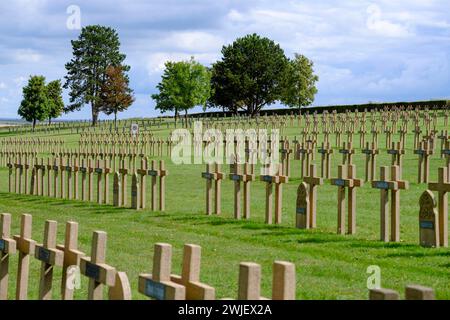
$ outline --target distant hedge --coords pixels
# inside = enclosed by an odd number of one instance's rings
[[[382,109],[386,107],[391,108],[403,106],[410,106],[422,108],[427,107],[431,109],[445,109],[450,107],[450,100],[433,100],[429,101],[402,102],[386,103],[370,103],[366,104],[344,105],[324,106],[308,107],[300,109],[302,114],[308,111],[310,114],[316,111],[319,113],[326,111],[331,112],[336,109],[338,112],[344,112],[348,110],[352,112],[356,110],[363,112],[366,108],[369,111],[373,109]],[[285,108],[281,109],[275,109],[261,110],[260,114],[263,115],[289,115],[292,111],[294,114],[298,113],[298,109]],[[204,117],[217,116],[221,117],[225,116],[228,117],[232,116],[232,112],[213,111],[215,112],[204,112],[191,114],[192,117]],[[238,112],[241,114],[246,114],[243,112]]]

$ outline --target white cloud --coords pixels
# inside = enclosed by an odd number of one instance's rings
[[[222,46],[224,41],[221,37],[211,34],[207,32],[195,31],[188,31],[184,32],[176,32],[172,33],[165,39],[162,42],[163,45],[171,45],[172,47],[182,51],[197,52],[215,52],[219,51]]]
[[[216,53],[212,54],[206,53],[192,54],[181,52],[158,52],[152,54],[148,56],[146,64],[147,70],[150,76],[161,73],[164,69],[166,61],[176,61],[189,60],[192,56],[197,61],[205,65],[209,65],[218,59],[218,58]]]
[[[7,86],[4,82],[0,82],[0,89],[6,89],[7,87]]]
[[[409,31],[407,27],[403,25],[394,23],[388,20],[382,18],[382,10],[378,5],[372,4],[367,9],[368,16],[367,21],[367,28],[372,31],[380,35],[390,37],[406,37],[414,34]]]
[[[42,55],[33,50],[29,49],[17,49],[15,53],[14,58],[17,62],[22,63],[36,63],[41,61],[42,57]]]

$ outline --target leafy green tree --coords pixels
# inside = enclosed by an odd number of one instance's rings
[[[313,62],[303,55],[296,53],[294,59],[290,60],[286,69],[282,87],[283,89],[280,100],[284,104],[292,108],[299,108],[310,105],[314,100],[315,95],[317,91],[315,84],[319,80],[318,76],[314,74],[313,66]]]
[[[163,113],[169,111],[175,112],[175,123],[180,112],[184,112],[186,116],[188,110],[196,106],[201,106],[205,107],[210,95],[211,89],[210,85],[211,77],[210,71],[192,58],[188,61],[174,62],[168,61],[165,65],[165,69],[162,76],[161,81],[157,86],[159,93],[151,95],[156,104],[155,109],[159,110]]]
[[[121,66],[109,66],[106,70],[106,79],[101,88],[101,98],[102,104],[100,108],[101,111],[108,115],[114,114],[114,121],[115,127],[117,130],[117,113],[125,110],[134,102],[133,91],[129,87],[129,80]]]
[[[122,66],[124,72],[129,71],[130,67],[122,64],[126,56],[120,52],[120,43],[118,33],[113,29],[109,27],[95,25],[84,27],[81,31],[78,40],[71,41],[73,52],[73,58],[65,65],[67,72],[64,88],[70,88],[70,104],[65,107],[65,112],[70,112],[75,110],[79,110],[86,104],[90,104],[92,113],[92,125],[96,126],[100,109],[103,104],[101,100],[101,88],[106,80],[106,70],[108,66]]]
[[[47,88],[45,84],[45,77],[41,76],[30,76],[28,83],[23,89],[23,99],[18,110],[18,114],[27,121],[32,122],[33,130],[34,131],[37,121],[42,121],[46,119],[48,114],[48,105]]]
[[[47,117],[50,125],[51,123],[51,119],[59,117],[62,113],[64,108],[64,104],[62,96],[62,89],[60,80],[55,80],[48,83],[47,88],[48,108],[48,112]]]
[[[209,106],[218,106],[236,112],[241,109],[245,110],[249,116],[256,116],[264,106],[272,104],[279,99],[281,92],[281,83],[283,79],[288,61],[282,49],[270,39],[261,37],[255,33],[244,37],[236,39],[232,44],[222,48],[222,59],[214,64],[212,70],[212,79],[211,81],[213,93],[209,102]]]

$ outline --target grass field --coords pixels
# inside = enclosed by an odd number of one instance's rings
[[[292,176],[283,188],[283,216],[281,225],[264,225],[265,183],[258,181],[251,184],[251,219],[247,221],[237,221],[233,219],[233,183],[227,179],[222,183],[222,216],[205,216],[205,181],[200,177],[205,165],[175,165],[165,158],[169,175],[166,180],[166,212],[136,211],[107,205],[42,197],[11,194],[7,193],[7,168],[0,169],[0,211],[13,214],[13,234],[18,233],[20,213],[29,213],[33,215],[33,238],[42,242],[45,219],[53,219],[59,221],[58,238],[60,244],[64,238],[64,223],[70,219],[80,223],[79,247],[89,255],[92,230],[105,230],[108,234],[107,262],[128,274],[132,287],[134,300],[146,298],[137,292],[138,273],[151,272],[154,242],[166,242],[173,245],[173,273],[180,274],[183,243],[192,243],[202,245],[202,260],[201,277],[202,281],[216,288],[217,298],[237,296],[238,266],[241,261],[252,261],[262,265],[262,295],[271,296],[272,266],[273,260],[287,260],[295,263],[297,272],[297,299],[367,299],[368,291],[366,286],[368,265],[378,265],[381,269],[381,283],[383,287],[395,289],[403,294],[404,286],[411,283],[434,287],[438,299],[450,299],[450,252],[449,248],[429,249],[419,247],[418,204],[420,194],[427,188],[425,184],[417,184],[417,156],[412,152],[413,134],[407,136],[407,149],[404,158],[403,178],[410,182],[410,190],[401,191],[401,243],[383,243],[379,241],[379,190],[371,189],[369,182],[357,190],[357,233],[353,236],[336,236],[337,216],[337,189],[327,181],[318,190],[317,230],[299,230],[295,228],[295,212],[296,192],[299,182],[300,161],[291,161]],[[33,258],[30,274],[30,298],[36,300],[40,263]],[[384,135],[380,135],[379,143],[381,150],[377,160],[377,166],[390,165],[390,158],[385,149]],[[354,160],[359,178],[364,178],[364,156],[358,147]],[[436,153],[432,158],[430,167],[431,181],[437,180],[437,168],[445,163]],[[14,295],[17,257],[13,256],[11,265],[10,294]],[[341,157],[336,150],[332,157],[332,176],[337,176],[337,164],[341,163]],[[87,297],[87,281],[83,279],[82,288],[75,293],[76,298],[83,299]],[[70,146],[76,146],[79,135],[61,134]],[[54,297],[59,298],[60,271],[56,270],[54,286]],[[288,128],[285,134],[291,137],[300,135],[298,128]],[[166,137],[170,130],[157,128],[154,135]],[[443,119],[439,119],[439,130],[443,129]],[[353,139],[359,147],[359,138],[357,134]],[[319,165],[320,155],[316,154],[315,163]],[[224,171],[228,173],[228,166],[224,166]],[[0,137],[12,136],[4,133]],[[334,134],[330,139],[334,145]],[[397,134],[392,141],[397,141]],[[147,195],[148,208],[150,199]]]

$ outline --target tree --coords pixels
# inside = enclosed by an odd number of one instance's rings
[[[163,113],[169,111],[175,111],[175,123],[179,113],[184,111],[187,116],[187,111],[192,108],[200,105],[205,107],[210,95],[211,89],[210,85],[211,77],[211,73],[206,67],[195,61],[193,57],[188,61],[174,62],[168,61],[165,65],[165,69],[162,76],[161,81],[157,86],[159,93],[151,95],[156,104],[155,109],[159,109]]]
[[[47,117],[49,121],[49,124],[51,124],[51,119],[59,117],[62,113],[64,108],[64,104],[62,96],[61,80],[55,80],[48,83],[47,87],[48,108],[48,112]]]
[[[109,66],[106,70],[106,77],[105,81],[102,85],[100,92],[101,101],[102,103],[99,109],[107,115],[114,114],[114,121],[115,127],[117,130],[117,113],[125,110],[134,102],[133,91],[129,87],[129,80],[121,66]]]
[[[281,102],[286,105],[292,108],[299,108],[310,105],[314,100],[315,95],[317,91],[315,84],[319,79],[317,75],[314,74],[313,66],[313,62],[303,55],[296,53],[294,59],[289,61],[285,74],[282,87],[283,91],[281,97]]]
[[[47,89],[45,83],[45,77],[41,76],[30,76],[28,83],[23,89],[23,99],[18,110],[18,114],[27,121],[32,122],[32,127],[34,132],[37,121],[42,121],[46,119],[48,114],[48,104]]]
[[[63,111],[70,112],[75,110],[79,110],[86,104],[90,104],[92,113],[92,126],[96,125],[102,103],[100,94],[101,88],[106,80],[106,70],[108,66],[121,66],[124,72],[129,71],[130,67],[122,64],[126,56],[119,51],[120,47],[119,37],[116,31],[112,28],[96,25],[84,27],[81,31],[78,40],[71,41],[73,49],[73,58],[65,65],[67,72],[64,88],[70,88],[70,104]]]
[[[212,84],[213,93],[208,106],[219,106],[227,109],[233,112],[243,109],[251,116],[255,116],[266,105],[270,105],[279,99],[281,91],[281,84],[288,61],[282,49],[270,39],[261,37],[255,34],[252,34],[235,40],[232,44],[222,48],[222,59],[213,64],[211,85]]]

